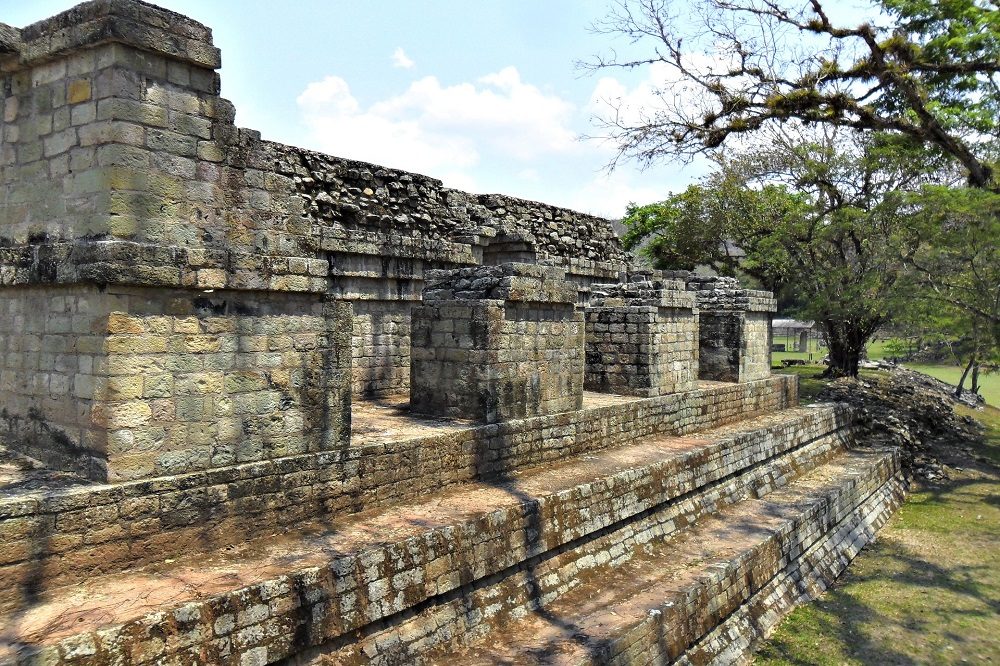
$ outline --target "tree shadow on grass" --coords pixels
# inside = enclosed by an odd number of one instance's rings
[[[943,549],[921,549],[888,536],[871,546],[860,556],[864,563],[856,562],[842,579],[836,582],[812,608],[799,610],[788,620],[784,631],[767,643],[759,653],[759,662],[801,665],[843,663],[846,658],[862,664],[900,664],[935,663],[940,661],[939,645],[950,644],[948,658],[958,662],[964,657],[972,664],[983,657],[990,638],[961,628],[977,621],[1000,617],[1000,595],[995,584],[996,574],[985,555],[976,563],[949,562],[949,555],[957,545],[946,535],[941,535]],[[929,502],[945,504],[952,502],[972,483],[1000,487],[1000,479],[980,478],[958,479],[923,490],[930,493]],[[824,649],[810,650],[804,641],[835,648],[824,661]],[[989,493],[984,501],[995,500],[996,495]]]

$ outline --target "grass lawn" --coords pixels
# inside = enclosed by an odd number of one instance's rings
[[[963,369],[953,365],[928,365],[904,363],[904,367],[924,373],[953,385],[958,385]],[[1000,408],[1000,372],[980,376],[980,393],[989,405]],[[965,386],[967,390],[971,386],[971,377],[966,380]]]
[[[971,452],[959,450],[941,452],[941,460],[949,465],[949,481],[914,487],[905,504],[878,535],[877,541],[862,552],[841,579],[817,601],[797,609],[787,617],[770,640],[764,644],[753,662],[758,666],[796,665],[943,664],[1000,664],[1000,409],[988,407],[982,410],[959,409],[980,419],[989,427],[986,443],[972,445]],[[823,383],[811,377],[820,369],[796,368],[795,372],[803,377],[803,394],[814,394]]]

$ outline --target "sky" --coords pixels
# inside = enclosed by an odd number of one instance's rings
[[[236,105],[238,125],[260,131],[265,138],[332,154],[422,173],[442,180],[447,186],[479,193],[504,193],[615,218],[623,216],[627,204],[656,202],[685,187],[707,171],[704,163],[658,165],[643,171],[629,162],[607,170],[615,149],[608,143],[581,137],[598,132],[592,120],[610,97],[641,102],[660,73],[649,69],[592,73],[579,69],[577,62],[627,45],[589,29],[607,14],[610,0],[300,0],[159,0],[155,3],[191,17],[211,27],[222,54],[222,94]],[[0,22],[21,27],[74,6],[73,0],[0,0]]]

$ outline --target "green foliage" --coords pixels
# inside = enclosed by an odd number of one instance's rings
[[[974,354],[984,361],[996,360],[1000,352],[1000,195],[985,190],[929,185],[905,198],[907,209],[903,255],[908,269],[904,276],[906,307],[902,309],[911,326],[927,328],[943,337],[963,341],[967,348],[962,355]]]
[[[840,24],[831,19],[833,0],[811,0],[807,3],[788,0],[695,0],[687,11],[675,12],[671,3],[654,0],[620,0],[599,29],[629,38],[635,46],[632,59],[600,59],[592,66],[634,68],[652,64],[672,69],[674,75],[657,96],[663,103],[642,109],[642,114],[629,114],[612,104],[612,112],[599,124],[620,148],[620,154],[648,164],[661,159],[685,159],[717,149],[734,136],[753,137],[790,121],[892,134],[898,141],[938,152],[959,164],[973,187],[994,189],[995,138],[1000,134],[1000,12],[996,0],[880,0],[882,13],[860,24]]]
[[[791,194],[783,185],[769,185],[756,189],[747,187],[745,181],[727,169],[708,178],[703,184],[689,186],[685,191],[661,202],[640,206],[630,206],[623,221],[628,229],[623,241],[628,249],[641,248],[640,252],[658,268],[691,270],[700,265],[710,266],[721,274],[732,275],[738,270],[750,274],[770,289],[779,288],[787,272],[785,266],[788,259],[781,243],[775,238],[774,230],[786,228],[803,215],[809,204],[803,196]],[[756,251],[744,257],[744,247],[751,247]]]

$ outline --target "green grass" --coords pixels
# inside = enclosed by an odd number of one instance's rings
[[[879,339],[869,343],[866,350],[869,360],[880,360],[895,355],[885,348],[891,344],[889,340],[883,340]]]
[[[929,375],[957,387],[963,368],[950,365],[933,365],[904,363],[904,367]],[[995,372],[990,374],[981,374],[979,391],[988,404],[1000,408],[1000,373]],[[971,385],[971,377],[966,379],[965,388],[968,389]]]
[[[960,378],[963,369],[955,365],[939,364],[917,364],[903,363],[904,367],[926,374],[956,386]],[[980,375],[980,393],[989,405],[1000,407],[1000,372]],[[892,355],[887,352],[886,347],[890,342],[885,340],[877,340],[868,345],[868,357],[872,360],[879,360]],[[809,360],[809,354],[796,352],[772,352],[772,364],[776,369],[781,367],[781,361],[787,359],[798,359]],[[817,364],[827,354],[825,349],[812,352],[812,360]],[[822,366],[817,365],[815,372],[808,370],[801,370],[802,366],[797,366],[796,374],[807,373],[817,374],[823,370]],[[971,384],[971,377],[966,380],[966,390]]]
[[[802,403],[808,404],[816,401],[819,393],[826,385],[828,380],[820,378],[821,373],[826,369],[824,365],[807,365],[805,366],[791,366],[787,368],[773,367],[774,372],[781,374],[791,374],[799,376],[799,398]],[[861,370],[859,374],[861,378],[877,376],[881,371],[877,370]]]
[[[807,404],[816,401],[818,394],[826,384],[826,380],[820,379],[818,377],[824,370],[826,366],[816,365],[811,365],[807,366],[791,366],[787,368],[774,368],[775,372],[782,374],[790,374],[799,376],[799,395],[800,401]]]
[[[960,449],[940,452],[950,465],[948,482],[915,488],[901,509],[879,534],[876,542],[865,549],[840,580],[817,601],[794,610],[760,650],[754,662],[757,666],[905,664],[1000,664],[1000,484],[1000,469],[986,461],[1000,465],[1000,409],[971,410],[959,407],[959,412],[979,418],[988,428],[984,443],[970,443],[971,454]],[[813,392],[821,381],[810,378],[806,369],[795,369]]]

